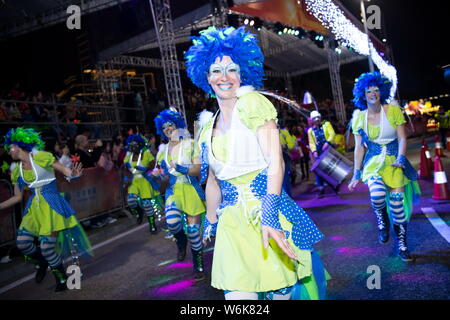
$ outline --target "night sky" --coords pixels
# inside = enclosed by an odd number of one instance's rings
[[[400,99],[409,99],[424,98],[449,92],[450,85],[445,82],[441,68],[443,65],[450,64],[450,56],[444,44],[448,39],[448,11],[441,7],[444,1],[431,0],[426,2],[399,0],[392,1],[372,0],[369,4],[375,4],[380,6],[385,29],[382,32],[392,46],[395,60],[394,64],[398,70]],[[0,65],[2,72],[0,83],[2,91],[9,89],[15,81],[20,81],[23,87],[32,91],[42,90],[48,92],[57,92],[63,88],[63,80],[79,71],[75,41],[77,31],[68,31],[65,26],[60,25],[1,43],[0,48],[2,55]],[[106,43],[107,39],[114,40],[115,36],[124,37],[123,33],[119,35],[116,30],[123,30],[123,26],[127,25],[127,32],[137,33],[149,23],[146,17],[141,15],[138,23],[134,20],[132,25],[127,24],[128,15],[123,13],[119,13],[116,9],[98,14],[94,19],[90,17],[89,27],[93,30],[94,43]],[[355,16],[359,17],[359,0],[340,0]],[[179,5],[185,1],[172,1],[178,3],[173,15],[183,14],[185,4]],[[355,69],[365,73],[367,62],[356,65]],[[206,1],[193,1],[186,10],[190,10]],[[106,25],[100,22],[102,18],[108,21],[119,21],[113,25]],[[345,66],[344,73],[349,68]]]

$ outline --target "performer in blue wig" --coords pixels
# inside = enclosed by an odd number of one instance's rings
[[[176,240],[178,251],[177,258],[179,262],[185,260],[187,243],[189,238],[193,262],[194,274],[195,279],[199,281],[204,279],[203,249],[200,232],[200,220],[201,216],[206,210],[204,201],[205,196],[198,179],[200,171],[200,164],[194,164],[194,140],[189,137],[186,127],[186,124],[181,114],[171,108],[162,111],[155,119],[155,123],[157,132],[163,139],[168,140],[167,144],[162,144],[157,155],[157,162],[161,169],[161,174],[169,178],[168,186],[165,195],[165,210],[166,224]]]
[[[406,121],[400,107],[389,104],[392,83],[384,76],[377,72],[362,74],[355,83],[353,91],[355,104],[358,109],[354,113],[352,121],[352,129],[355,136],[354,175],[349,185],[349,190],[353,191],[358,183],[362,181],[368,185],[370,193],[371,206],[376,215],[379,233],[377,238],[382,245],[389,241],[390,224],[392,223],[397,238],[398,254],[403,261],[409,261],[413,260],[406,243],[407,227],[412,211],[412,204],[419,199],[420,191],[417,181],[418,175],[406,157],[407,138],[405,130]]]
[[[146,214],[149,224],[150,233],[156,234],[157,230],[155,217],[163,206],[163,201],[159,189],[159,184],[156,177],[152,175],[152,170],[155,166],[155,159],[149,148],[149,143],[141,134],[131,134],[126,141],[126,148],[127,153],[124,160],[125,166],[132,175],[131,181],[126,178],[126,182],[132,182],[128,187],[128,195],[127,199],[130,210],[136,215],[138,224],[142,223],[144,213]]]
[[[56,283],[55,292],[67,289],[66,284],[67,277],[63,264],[63,258],[70,255],[75,256],[81,253],[90,253],[91,247],[88,239],[75,216],[75,212],[66,200],[58,192],[54,170],[61,172],[69,181],[82,175],[82,163],[76,163],[71,170],[61,165],[51,153],[42,151],[44,143],[38,133],[32,129],[27,129],[20,127],[8,132],[5,137],[5,148],[10,154],[13,160],[18,162],[11,166],[11,180],[14,186],[14,196],[0,204],[0,210],[13,206],[22,201],[24,187],[31,190],[31,195],[27,202],[23,213],[23,217],[17,233],[17,246],[25,256],[36,264],[37,271],[34,279],[39,284],[44,278],[49,265],[55,277]],[[34,241],[37,236],[41,246],[36,246]]]
[[[201,160],[201,182],[206,181],[207,216],[205,220],[203,238],[205,243],[212,237],[216,237],[212,270],[212,286],[225,292],[225,299],[276,299],[283,300],[300,298],[315,299],[324,298],[328,275],[313,248],[314,243],[322,239],[323,235],[304,211],[286,193],[282,188],[285,167],[282,156],[277,121],[277,113],[272,103],[254,88],[261,88],[264,75],[263,63],[264,59],[255,35],[246,31],[243,27],[218,29],[211,27],[200,32],[200,37],[193,37],[193,45],[185,54],[188,75],[195,84],[206,92],[216,96],[220,110],[215,114],[205,111],[200,114],[199,121],[201,130],[198,136],[197,153]]]

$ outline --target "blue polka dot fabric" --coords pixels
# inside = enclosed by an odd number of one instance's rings
[[[368,150],[364,158],[363,165],[364,167],[373,156],[381,154],[382,150],[382,146],[370,140],[366,133],[365,133],[363,129],[359,129],[358,132],[362,138],[362,144],[367,144]],[[406,177],[410,180],[414,181],[418,179],[418,174],[407,158],[403,156],[403,163],[405,167],[403,171]],[[387,151],[387,155],[398,157],[398,139],[397,139],[386,145]]]
[[[75,214],[75,212],[68,202],[61,196],[57,189],[56,179],[54,181],[46,185],[41,188],[41,194],[45,200],[53,210],[65,218],[67,218]],[[34,188],[31,188],[31,192],[32,194],[28,200],[25,208],[23,212],[23,217],[27,214],[30,207],[33,199],[36,195],[36,192]],[[23,181],[21,177],[19,177],[19,184],[21,179]]]
[[[209,166],[208,159],[208,150],[205,142],[202,142],[201,145],[201,163],[200,182],[201,184],[205,182],[208,176],[208,170]]]
[[[219,206],[219,210],[221,210],[228,206],[232,206],[236,204],[238,199],[238,195],[237,188],[232,184],[226,181],[218,179],[221,191],[222,191],[222,201],[220,205]]]
[[[277,195],[273,194],[266,194],[262,200],[262,204],[261,208],[262,214],[261,221],[261,225],[268,226],[278,230],[283,231],[280,224],[278,214],[279,209],[281,201],[281,197]]]
[[[279,204],[275,198],[269,197],[266,203],[267,207],[279,207],[276,214],[271,214],[264,218],[265,223],[271,227],[276,226],[275,229],[282,230],[277,214],[281,214],[283,214],[287,220],[293,224],[291,233],[283,229],[288,239],[291,236],[294,243],[298,248],[305,250],[313,250],[312,245],[324,238],[324,236],[303,209],[295,203],[295,201],[287,195],[284,189],[279,197]],[[234,185],[226,181],[219,180],[220,186],[222,193],[222,201],[218,209],[223,209],[228,206],[232,206],[236,204],[239,196],[237,189]],[[250,188],[256,198],[262,201],[262,206],[264,206],[263,201],[267,193],[267,172],[263,169],[250,184]],[[267,210],[263,208],[262,211]]]
[[[174,191],[174,185],[176,184],[177,178],[177,177],[169,173],[168,166],[164,159],[161,163],[161,167],[165,170],[165,174],[169,176],[169,180],[165,195],[166,199],[173,195]],[[194,188],[202,201],[206,199],[205,193],[198,180],[197,177],[186,175],[187,176],[190,183]]]
[[[280,204],[280,213],[284,215],[287,220],[293,223],[292,232],[292,239],[294,243],[298,248],[306,250],[311,250],[313,249],[312,245],[324,238],[324,236],[311,219],[301,207],[297,205],[293,199],[288,196],[284,190],[282,190]],[[267,170],[262,170],[251,184],[251,188],[257,198],[262,200],[267,191]]]

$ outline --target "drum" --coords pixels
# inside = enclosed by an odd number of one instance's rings
[[[348,159],[343,155],[330,146],[316,161],[312,167],[310,171],[314,172],[326,181],[330,185],[334,188],[338,187],[344,180],[352,170],[353,166],[353,162]]]

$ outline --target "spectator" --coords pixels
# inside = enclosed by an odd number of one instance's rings
[[[68,145],[63,143],[56,142],[54,148],[54,154],[55,154],[57,158],[59,163],[60,163],[67,168],[71,169],[73,168],[73,164],[71,159],[70,152]]]
[[[95,167],[102,153],[102,148],[103,144],[101,140],[97,140],[94,148],[92,152],[93,153],[89,152],[88,147],[89,143],[88,138],[84,135],[78,135],[75,139],[75,155],[79,156],[81,160],[79,160],[82,164],[84,168],[88,168]]]

